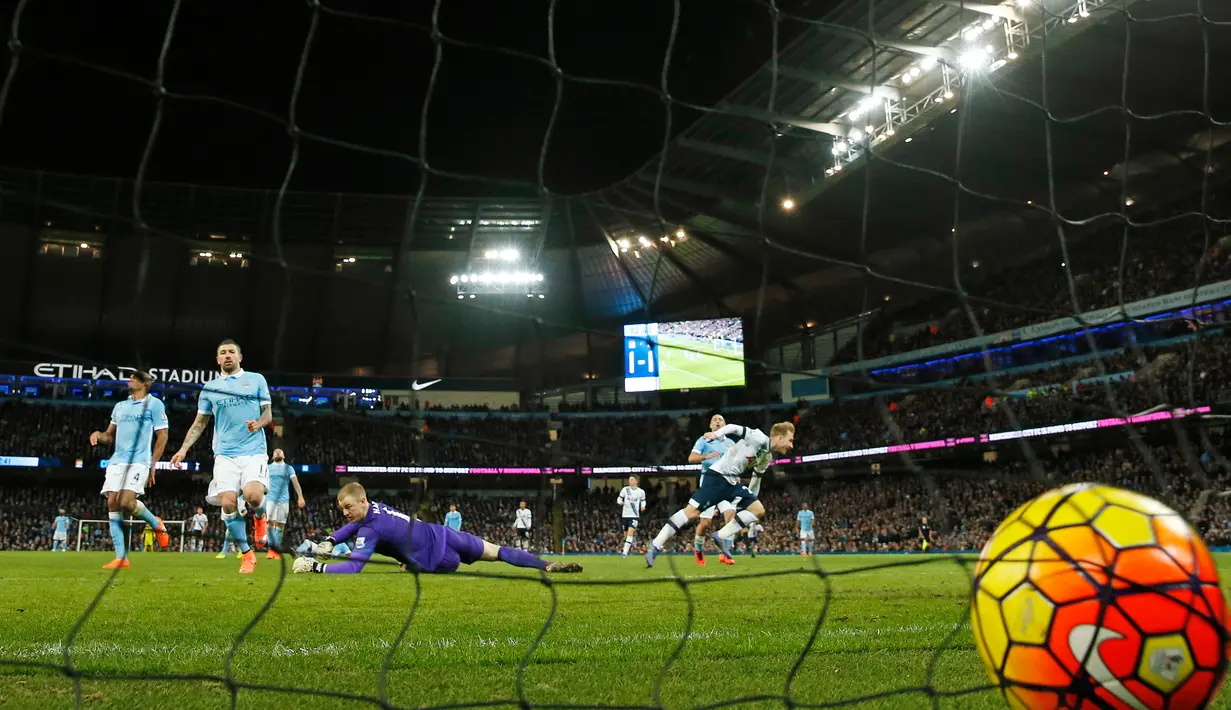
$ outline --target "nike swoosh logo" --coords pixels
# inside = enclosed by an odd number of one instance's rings
[[[1109,669],[1099,654],[1099,647],[1104,641],[1125,638],[1117,632],[1093,625],[1076,625],[1070,632],[1068,640],[1070,649],[1079,661],[1085,658],[1085,669],[1093,679],[1114,696],[1135,710],[1150,710],[1147,706],[1128,689]]]
[[[412,383],[412,390],[419,391],[427,388],[442,381],[441,379],[436,379],[422,383],[421,383],[416,380]]]

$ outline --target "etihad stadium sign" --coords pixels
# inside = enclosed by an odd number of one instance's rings
[[[104,380],[127,380],[138,368],[127,366],[90,365],[62,363],[37,363],[33,369],[33,374],[40,377],[84,379],[93,381]],[[220,372],[213,370],[200,370],[157,368],[151,368],[146,371],[157,381],[168,383],[177,383],[202,385],[220,376]]]

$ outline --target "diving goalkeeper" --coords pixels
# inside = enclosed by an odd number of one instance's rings
[[[377,553],[397,560],[409,570],[430,573],[448,573],[456,571],[461,563],[469,564],[479,561],[501,561],[514,566],[538,569],[553,573],[580,572],[583,568],[577,563],[548,562],[529,552],[488,542],[468,533],[453,530],[442,525],[422,522],[383,503],[367,501],[365,489],[359,483],[348,483],[338,492],[338,507],[349,523],[315,546],[316,560],[306,557],[297,558],[292,569],[296,573],[352,574],[361,571],[373,553]],[[322,562],[331,559],[335,545],[354,539],[352,550],[346,561],[328,565]]]

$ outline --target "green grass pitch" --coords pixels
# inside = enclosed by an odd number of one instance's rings
[[[742,347],[732,350],[715,348],[707,343],[702,343],[683,336],[673,335],[659,335],[660,389],[666,390],[745,385],[745,368]]]
[[[689,557],[675,556],[647,571],[641,558],[581,557],[585,573],[558,577],[558,614],[524,674],[524,693],[531,704],[574,703],[654,706],[653,684],[684,631],[688,606],[683,589],[670,578],[672,560],[696,606],[692,637],[662,683],[662,703],[669,708],[693,707],[743,696],[780,694],[821,610],[825,584],[810,571],[814,561],[831,573],[871,564],[918,562],[921,556],[739,557],[737,566],[696,566]],[[828,618],[795,679],[791,694],[798,702],[819,703],[925,684],[936,647],[953,631],[950,648],[940,653],[935,669],[935,688],[952,691],[988,685],[965,619],[968,580],[957,563],[941,559],[925,565],[834,575]],[[220,562],[211,554],[133,554],[134,566],[120,573],[74,641],[71,654],[76,668],[103,676],[167,674],[222,675],[228,648],[278,584],[280,564],[262,559],[253,577],[239,577],[235,557]],[[421,605],[405,640],[395,654],[387,686],[392,704],[408,707],[516,699],[517,667],[549,615],[552,594],[530,573],[488,564],[482,569],[523,579],[423,576]],[[372,567],[358,576],[288,575],[272,608],[235,655],[234,678],[245,683],[376,696],[381,665],[414,599],[414,578],[390,567]],[[61,663],[64,638],[111,574],[98,568],[110,557],[103,553],[0,553],[0,658]],[[204,679],[186,680],[83,680],[86,708],[228,708],[231,694],[224,684]],[[0,667],[0,709],[73,707],[73,681],[52,669]],[[238,708],[368,708],[372,703],[241,688]],[[945,708],[1003,708],[1004,703],[992,690],[941,700]],[[880,698],[859,707],[930,708],[929,697],[916,693]],[[650,581],[646,584],[577,586],[573,582]],[[802,572],[761,579],[740,579],[755,572]],[[783,708],[781,701],[761,700],[740,707]],[[1231,557],[1218,558],[1225,575]]]

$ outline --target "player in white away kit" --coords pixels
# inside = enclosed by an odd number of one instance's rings
[[[622,489],[616,503],[622,507],[622,524],[626,531],[622,557],[627,557],[633,545],[641,514],[646,509],[646,495],[644,489],[639,488],[639,478],[634,475],[628,478],[627,485]]]
[[[750,553],[753,558],[757,557],[759,545],[759,540],[764,531],[764,526],[758,521],[749,525],[746,531],[746,545]]]
[[[167,531],[158,518],[139,499],[147,485],[155,485],[154,465],[162,456],[168,437],[168,421],[164,403],[149,393],[153,378],[146,371],[136,371],[129,378],[130,396],[117,403],[112,410],[111,421],[106,431],[94,431],[89,439],[92,446],[114,444],[114,451],[108,462],[102,493],[107,496],[108,517],[116,558],[103,566],[104,570],[130,567],[122,522],[125,513],[139,517],[159,536],[159,543],[166,547],[170,545]]]
[[[739,509],[734,518],[716,534],[727,545],[741,530],[764,516],[764,508],[753,491],[740,483],[740,476],[749,471],[758,476],[764,473],[773,461],[774,454],[785,455],[793,448],[795,428],[791,422],[781,422],[773,425],[768,436],[759,430],[731,424],[704,435],[710,440],[725,436],[741,436],[710,469],[686,507],[672,515],[647,550],[646,559],[647,567],[652,567],[657,555],[662,552],[666,544],[679,530],[697,519],[701,511],[724,500],[738,504]]]
[[[688,463],[701,465],[700,485],[704,483],[706,473],[731,445],[732,441],[723,436],[709,441],[705,436],[701,436],[696,441],[689,455]],[[694,535],[694,555],[696,563],[702,566],[706,565],[704,552],[705,534],[717,512],[723,513],[724,523],[729,522],[735,516],[736,504],[722,500],[717,506],[712,506],[703,510]],[[723,545],[716,539],[720,552],[719,562],[733,566],[734,561],[727,546]],[[717,431],[727,424],[722,414],[714,414],[710,421],[710,432]],[[759,491],[751,486],[754,493]]]
[[[197,507],[194,515],[187,521],[189,526],[189,551],[195,552],[199,552],[203,551],[203,537],[208,527],[208,519],[201,507]]]
[[[515,515],[514,527],[518,538],[517,544],[518,548],[526,551],[530,551],[530,544],[532,525],[532,512],[527,506],[526,501],[521,501]]]
[[[248,542],[245,523],[238,511],[237,499],[242,495],[254,517],[254,538],[259,540],[266,535],[265,496],[269,486],[268,453],[264,429],[272,420],[270,392],[264,376],[241,369],[242,354],[236,341],[225,340],[216,349],[216,359],[222,375],[206,383],[198,397],[198,414],[178,452],[171,459],[173,464],[182,463],[213,417],[214,423],[214,472],[205,502],[222,508],[225,524],[241,553],[242,561],[239,574],[252,574],[257,559]]]
[[[283,532],[289,513],[290,499],[289,488],[293,486],[297,495],[298,507],[302,510],[306,505],[300,484],[295,474],[294,468],[285,462],[285,455],[282,449],[275,449],[273,453],[273,462],[269,465],[270,478],[267,508],[269,533],[267,559],[279,559],[282,548]]]

